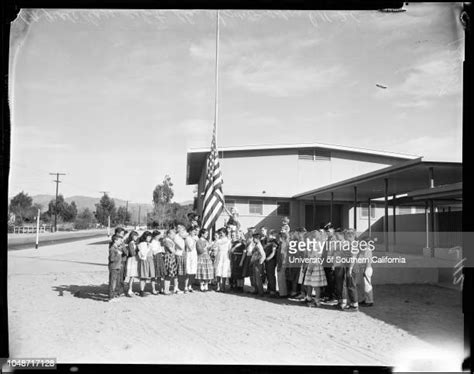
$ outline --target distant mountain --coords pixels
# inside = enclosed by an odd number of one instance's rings
[[[75,196],[65,197],[66,202],[70,203],[74,200],[79,212],[87,208],[91,211],[95,211],[95,205],[99,203],[101,197]],[[138,222],[138,216],[140,212],[140,222],[145,222],[146,216],[148,212],[152,212],[153,208],[153,204],[129,203],[128,206],[128,210],[131,215],[131,221]],[[42,205],[42,210],[47,211],[48,203],[56,197],[53,195],[48,195],[36,195],[32,196],[33,202]],[[126,206],[126,201],[117,198],[113,198],[117,208],[121,206]],[[193,204],[193,200],[187,200],[189,201],[180,202],[179,205],[186,205]]]
[[[193,205],[194,201],[192,200],[188,200],[186,201],[177,203],[183,206],[189,205]]]

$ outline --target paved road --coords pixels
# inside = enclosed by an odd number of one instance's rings
[[[51,245],[62,244],[92,238],[98,238],[103,237],[105,241],[107,234],[106,230],[86,230],[88,231],[68,232],[46,233],[40,234],[39,241],[39,247],[42,247]],[[36,240],[36,234],[9,234],[8,239],[8,250],[18,250],[22,249],[35,248]]]

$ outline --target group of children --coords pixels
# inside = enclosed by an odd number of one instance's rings
[[[167,230],[163,234],[159,231],[146,231],[140,235],[134,230],[127,235],[123,228],[117,228],[112,238],[109,249],[109,301],[116,301],[122,293],[130,297],[137,295],[133,291],[134,280],[140,280],[139,296],[146,296],[145,288],[147,283],[151,283],[151,293],[168,295],[193,292],[193,284],[199,284],[200,291],[207,292],[212,288],[219,292],[226,292],[229,285],[231,292],[244,293],[245,278],[250,278],[252,293],[260,296],[281,297],[297,301],[306,302],[308,306],[332,305],[348,311],[357,311],[359,306],[359,298],[363,299],[361,305],[373,306],[373,293],[370,279],[372,270],[369,262],[361,267],[355,263],[328,266],[316,261],[304,263],[300,265],[291,265],[288,261],[290,241],[303,241],[309,238],[319,241],[345,241],[355,239],[355,233],[351,230],[335,230],[329,225],[319,230],[308,232],[304,229],[290,231],[289,220],[286,216],[279,231],[261,227],[259,232],[251,226],[245,235],[240,228],[238,214],[233,211],[225,226],[215,232],[214,238],[210,239],[208,230],[200,228],[196,217],[192,218],[188,230],[181,224]],[[307,256],[348,255],[337,249],[332,252],[310,252]],[[358,292],[357,287],[358,282],[363,288]]]

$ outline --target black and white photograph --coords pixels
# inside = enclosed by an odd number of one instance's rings
[[[461,372],[467,351],[463,309],[463,63],[465,56],[466,21],[463,3],[402,3],[400,8],[371,10],[112,9],[20,9],[10,25],[8,85],[11,137],[9,158],[7,280],[9,360],[3,367],[22,368],[27,360],[65,364],[128,364],[384,366],[400,372],[423,371]]]

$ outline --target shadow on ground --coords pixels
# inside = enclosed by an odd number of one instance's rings
[[[431,343],[462,343],[464,322],[462,310],[462,295],[460,290],[446,288],[434,285],[424,284],[404,284],[402,285],[384,285],[374,286],[374,299],[375,303],[373,307],[360,308],[360,312],[406,331],[411,334]]]
[[[103,240],[105,241],[100,241],[92,243],[87,244],[89,245],[105,245],[110,243],[110,240]]]
[[[52,291],[58,292],[59,297],[65,296],[64,293],[67,292],[78,298],[87,299],[106,302],[109,300],[108,293],[108,284],[105,283],[100,285],[68,285],[54,286]]]
[[[18,256],[16,257],[25,258],[30,258],[43,261],[50,261],[63,262],[76,263],[88,265],[105,266],[107,267],[108,265],[107,263],[87,262],[71,260],[58,259],[50,258],[46,258],[27,256]]]

